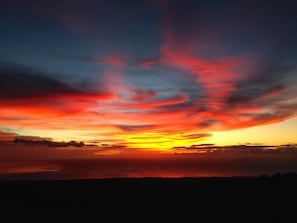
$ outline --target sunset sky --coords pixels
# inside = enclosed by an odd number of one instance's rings
[[[261,173],[260,165],[256,172],[232,171],[239,167],[243,158],[234,159],[240,154],[245,154],[252,164],[260,157],[269,161],[262,173],[278,171],[277,166],[270,168],[278,158],[283,157],[279,170],[297,170],[297,166],[290,165],[297,160],[297,56],[297,8],[294,0],[273,1],[239,0],[232,1],[168,0],[130,0],[126,1],[114,0],[58,0],[9,0],[0,2],[0,157],[1,174],[46,172],[76,165],[68,163],[78,159],[93,160],[108,156],[113,158],[126,157],[117,162],[120,168],[124,159],[140,157],[158,158],[170,162],[161,175],[166,176],[166,168],[172,172],[170,176],[175,176],[171,167],[187,165],[187,171],[202,173],[204,162],[209,159],[209,164],[233,162],[228,174]],[[166,154],[180,154],[188,154],[180,160],[165,158]],[[140,176],[159,175],[157,170],[147,169]],[[83,142],[83,146],[73,146],[66,144],[71,141]],[[66,143],[65,148],[60,145],[45,145],[51,142]],[[204,161],[193,167],[201,158],[204,153]],[[210,170],[211,174],[218,173],[216,168]],[[16,138],[21,142],[12,143]],[[127,175],[118,173],[119,177]]]

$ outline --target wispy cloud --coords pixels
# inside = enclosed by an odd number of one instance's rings
[[[137,66],[144,68],[148,68],[152,66],[158,65],[159,61],[156,59],[145,59],[143,60],[138,60],[136,64],[137,64]]]
[[[218,146],[214,144],[194,144],[196,145],[186,146],[173,147],[175,154],[207,154],[207,155],[211,154],[215,156],[217,155],[232,156],[242,155],[243,156],[251,154],[259,154],[266,155],[264,154],[279,155],[292,155],[297,156],[297,145],[295,144],[289,144],[277,146],[271,145],[251,145],[249,144],[243,145]]]
[[[89,56],[85,57],[85,60],[95,63],[100,64],[107,64],[109,65],[122,67],[123,66],[127,66],[128,64],[123,56],[119,55],[108,55],[110,56],[100,57],[95,57]]]
[[[130,131],[134,131],[149,130],[154,128],[154,125],[122,125],[118,124],[120,125],[114,125],[117,127],[121,129],[122,130],[130,132]]]

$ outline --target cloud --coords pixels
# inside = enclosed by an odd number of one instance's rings
[[[83,147],[86,145],[82,142],[77,142],[73,140],[68,142],[57,142],[47,139],[43,139],[39,137],[38,137],[19,136],[15,138],[14,143],[19,144],[23,144],[31,146],[42,145],[50,147],[66,147],[70,146],[75,147]]]
[[[297,72],[297,64],[291,67],[285,67],[281,66],[277,67],[267,64],[262,64],[260,68],[255,68],[254,72],[245,78],[237,82],[238,88],[234,90],[228,99],[228,103],[236,105],[242,103],[259,103],[259,101],[265,101],[275,97],[281,100],[284,98],[282,94],[288,91],[292,91],[290,95],[294,98],[293,93],[296,92],[289,88],[292,84],[296,84],[297,78],[292,77],[292,73],[293,74]]]
[[[26,99],[42,97],[53,97],[60,94],[77,94],[79,93],[76,89],[65,84],[59,81],[53,79],[49,77],[43,75],[39,75],[29,70],[19,69],[20,68],[14,69],[0,68],[0,100],[7,100]]]
[[[212,135],[208,133],[197,133],[199,134],[195,134],[183,135],[184,138],[191,139],[201,139],[211,137]]]
[[[131,131],[140,131],[153,129],[156,126],[152,125],[141,125],[137,124],[139,125],[114,125],[117,127],[121,129],[122,130],[130,132]]]
[[[152,99],[156,97],[157,96],[157,92],[152,90],[146,89],[139,89],[125,86],[121,86],[129,93],[128,99],[129,97],[129,102],[144,103],[147,101]]]
[[[9,121],[7,117],[9,113],[13,117],[20,117],[17,115],[24,116],[26,113],[28,119],[44,114],[69,114],[86,110],[96,106],[96,101],[109,100],[114,96],[111,92],[105,91],[94,91],[82,90],[75,87],[54,79],[50,77],[32,70],[20,68],[13,67],[9,68],[0,68],[0,101],[4,109],[8,112],[1,118]]]
[[[123,66],[127,66],[128,64],[125,60],[123,56],[119,55],[109,55],[111,56],[101,57],[95,57],[89,56],[85,58],[88,61],[99,64],[106,64],[114,66],[123,67]]]
[[[278,154],[284,152],[283,148],[282,146],[276,147],[278,146],[264,145],[239,145],[221,146],[217,146],[214,144],[195,144],[190,146],[174,147],[172,148],[174,149],[176,154],[181,154],[186,153],[193,154],[197,153],[199,154],[202,152],[206,154],[216,154],[220,155],[221,154],[226,155],[231,157],[235,155],[242,154],[255,154],[262,153],[269,154],[273,153],[274,154]],[[296,147],[292,146],[294,147],[290,147],[290,149],[296,149]]]
[[[261,69],[257,69],[253,74],[237,82],[238,88],[233,90],[230,96],[227,98],[225,106],[221,112],[236,111],[235,115],[241,119],[242,126],[249,126],[267,123],[276,123],[296,116],[297,115],[293,101],[296,100],[297,91],[295,86],[297,86],[297,78],[292,74],[296,73],[296,67],[272,67],[270,64],[265,66],[261,66]]]
[[[257,100],[269,97],[273,97],[274,95],[278,95],[285,91],[288,88],[283,85],[279,84],[278,84],[270,86],[261,86],[261,83],[250,83],[240,84],[239,82],[239,89],[234,91],[233,93],[228,99],[228,103],[236,105],[242,103],[250,103]]]
[[[166,13],[164,17],[164,26],[163,28],[164,42],[160,49],[162,54],[160,61],[164,65],[184,70],[184,72],[190,73],[195,77],[193,81],[200,85],[200,97],[191,98],[191,103],[185,106],[189,112],[189,116],[193,121],[197,117],[202,117],[196,125],[202,128],[216,126],[217,123],[221,123],[222,116],[219,111],[224,107],[224,102],[236,87],[236,82],[243,76],[242,67],[246,64],[245,58],[241,55],[235,55],[222,54],[222,46],[218,45],[219,31],[211,24],[209,20],[204,19],[205,15],[201,8],[208,7],[203,4],[199,7],[200,3],[179,4],[176,0],[166,5]],[[199,13],[191,11],[198,7]],[[197,7],[192,6],[197,4]]]
[[[296,87],[297,83],[296,72],[297,64],[290,59],[279,58],[275,59],[272,54],[266,53],[270,50],[264,46],[269,36],[254,24],[248,15],[240,12],[247,10],[257,18],[263,18],[259,24],[266,26],[268,31],[276,35],[274,40],[287,39],[287,33],[275,32],[283,28],[278,26],[271,26],[269,19],[250,6],[256,3],[242,4],[231,1],[229,7],[218,2],[214,9],[208,3],[194,2],[181,3],[177,1],[169,1],[164,7],[165,13],[163,20],[163,37],[164,41],[160,48],[161,53],[160,62],[163,66],[175,67],[182,70],[186,73],[192,73],[195,77],[194,81],[200,85],[201,92],[198,98],[191,98],[188,104],[173,105],[164,109],[164,113],[173,109],[187,109],[189,119],[196,120],[196,125],[201,129],[219,130],[238,129],[247,127],[279,122],[297,116],[294,103],[297,94]],[[291,24],[291,21],[284,11],[278,11],[277,3],[273,2],[270,9],[265,11],[266,16],[277,12],[281,14],[281,20]],[[254,42],[242,42],[234,44],[231,40],[246,41],[246,35],[256,37]],[[243,27],[250,27],[250,33],[244,34]],[[216,7],[220,8],[211,18],[208,13],[213,13]],[[280,51],[280,43],[272,48]],[[288,49],[283,55],[292,54]],[[258,7],[265,7],[259,3]],[[296,31],[291,34],[297,36]],[[290,9],[288,14],[293,15]],[[238,29],[238,33],[233,32]]]
[[[155,59],[145,59],[143,60],[139,60],[136,62],[137,66],[144,68],[148,68],[156,65],[160,62],[159,61]]]
[[[219,120],[212,119],[208,119],[204,121],[199,123],[199,125],[198,123],[199,127],[211,127],[211,126],[219,124],[221,121]]]
[[[14,138],[14,140],[18,140],[16,141],[20,142],[24,141],[22,142],[30,141],[34,143],[34,142],[38,142],[37,143],[41,141],[51,141],[54,139],[47,137],[32,136],[28,136],[20,135],[16,134]]]
[[[267,154],[274,155],[293,155],[293,154],[297,156],[297,145],[295,144],[282,145],[278,146],[268,145],[254,145],[248,144],[244,145],[236,145],[218,146],[214,144],[193,144],[195,145],[173,147],[175,154],[197,154],[214,155],[214,156],[218,155],[229,156],[229,157],[241,155],[241,156],[250,155],[269,155]]]
[[[290,27],[296,27],[295,13],[287,0],[281,5],[275,0],[269,4],[250,1],[243,3],[238,1],[220,2],[191,1],[183,2],[174,0],[168,1],[159,1],[158,7],[142,2],[130,9],[132,2],[114,5],[107,1],[97,3],[80,1],[73,5],[64,0],[56,4],[47,0],[41,8],[70,30],[84,33],[88,40],[95,39],[93,52],[75,52],[86,56],[72,55],[81,62],[74,69],[84,66],[77,70],[77,76],[84,77],[87,82],[92,82],[92,86],[69,84],[70,80],[62,81],[56,80],[51,73],[44,73],[33,70],[13,67],[0,69],[0,118],[2,126],[19,126],[29,130],[84,130],[88,133],[76,133],[75,139],[82,137],[88,138],[93,133],[105,137],[132,144],[131,136],[149,140],[153,137],[158,138],[163,142],[173,141],[179,145],[182,139],[186,141],[185,145],[195,144],[205,137],[204,133],[209,132],[242,128],[280,122],[296,116],[296,102],[297,88],[295,48],[296,31]],[[153,34],[149,39],[147,35],[139,43],[138,33]],[[141,24],[141,31],[134,31]],[[3,138],[11,136],[2,134]],[[142,18],[138,22],[135,17]],[[95,53],[99,47],[101,52]]]
[[[176,96],[171,98],[165,99],[157,99],[144,103],[127,103],[123,104],[115,105],[116,108],[125,108],[130,109],[128,108],[137,109],[147,109],[164,106],[170,105],[181,104],[187,101],[188,100],[188,96],[184,94],[180,94]]]
[[[48,137],[30,136],[20,135],[16,133],[8,132],[4,132],[0,130],[0,144],[6,142],[12,142],[16,144],[21,144],[31,146],[39,146],[58,147],[66,147],[70,146],[77,147],[82,147],[86,146],[86,144],[82,142],[77,142],[73,140],[66,142],[61,142],[53,141],[53,139]]]

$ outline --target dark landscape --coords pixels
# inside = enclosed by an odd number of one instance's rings
[[[41,222],[64,219],[70,220],[85,219],[94,219],[94,221],[107,220],[136,220],[143,221],[168,220],[193,220],[198,222],[202,219],[219,220],[234,220],[240,222],[250,222],[255,220],[274,221],[282,221],[297,218],[297,175],[293,172],[283,174],[275,174],[271,176],[243,177],[220,177],[198,178],[129,178],[70,180],[44,181],[1,181],[0,186],[0,213],[1,219],[8,219],[7,223],[14,220],[32,220],[37,219]]]

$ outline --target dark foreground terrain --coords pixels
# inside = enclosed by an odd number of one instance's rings
[[[87,222],[109,222],[109,220],[116,220],[120,222],[134,220],[138,222],[175,221],[190,222],[205,222],[205,219],[223,221],[250,222],[260,220],[267,222],[284,222],[290,219],[297,220],[297,175],[293,173],[279,174],[268,177],[264,176],[260,177],[201,178],[130,178],[87,180],[47,181],[0,181],[0,222],[6,222],[32,220],[37,220],[41,222],[50,222],[62,220],[73,221],[77,220]]]

